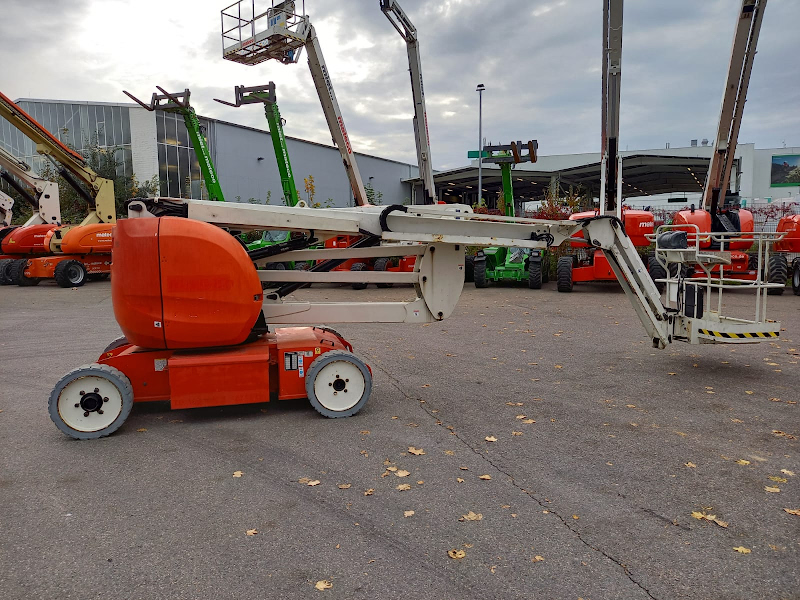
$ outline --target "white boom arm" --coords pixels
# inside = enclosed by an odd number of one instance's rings
[[[340,151],[356,206],[370,205],[368,199],[326,65],[322,53],[316,32],[307,15],[297,13],[294,0],[272,1],[270,7],[265,10],[259,9],[264,0],[239,0],[221,11],[223,58],[240,64],[253,65],[271,59],[285,64],[298,63],[303,47],[307,50],[309,67],[333,141]]]
[[[420,177],[422,179],[425,204],[433,204],[437,199],[434,182],[427,117],[424,94],[424,88],[422,76],[421,61],[417,31],[398,3],[394,0],[380,0],[380,8],[406,43],[408,56],[414,111],[413,123]]]
[[[619,219],[608,216],[576,221],[555,221],[474,214],[468,205],[367,206],[344,209],[320,209],[312,211],[294,207],[252,205],[163,198],[132,201],[129,206],[129,218],[137,218],[167,215],[182,216],[241,231],[270,228],[313,233],[314,241],[337,235],[363,235],[366,240],[374,242],[373,247],[278,251],[255,262],[260,264],[290,260],[336,260],[367,256],[393,256],[412,253],[420,256],[413,273],[371,272],[331,272],[315,267],[308,271],[259,271],[262,280],[288,282],[284,287],[264,296],[264,313],[269,323],[369,322],[428,322],[442,320],[452,313],[463,287],[464,248],[468,245],[537,248],[556,246],[577,234],[593,247],[602,249],[654,347],[662,348],[674,340],[703,343],[736,341],[723,336],[701,335],[704,330],[733,332],[749,340],[777,336],[781,324],[763,319],[757,322],[728,319],[710,311],[688,314],[688,302],[677,301],[677,308],[666,308],[658,291]],[[357,281],[382,283],[401,282],[414,284],[418,297],[412,302],[334,303],[283,302],[283,298],[304,283]],[[417,242],[412,246],[397,246],[402,242]]]
[[[48,181],[37,176],[29,165],[0,148],[0,166],[3,170],[0,176],[6,183],[17,191],[24,199],[30,203],[34,210],[33,214],[24,225],[44,224],[46,223],[61,224],[61,217],[58,185],[54,182]],[[7,198],[11,203],[7,211],[7,218],[10,224],[13,200]],[[31,190],[32,194],[18,183],[21,182]]]
[[[716,139],[704,190],[703,201],[703,209],[713,210],[720,194],[723,198],[730,185],[730,177],[736,150],[739,130],[743,112],[759,34],[767,0],[743,0],[737,21],[726,82],[724,88]]]

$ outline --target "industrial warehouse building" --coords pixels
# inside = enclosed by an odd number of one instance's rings
[[[150,112],[134,104],[119,104],[30,99],[16,99],[18,105],[63,142],[80,151],[88,148],[95,141],[100,148],[118,148],[119,169],[143,182],[158,175],[162,196],[201,198],[201,172],[182,117],[162,111]],[[212,157],[226,200],[265,202],[269,196],[272,204],[281,203],[282,187],[269,132],[227,122],[200,117]],[[324,204],[330,199],[335,206],[352,205],[352,194],[339,152],[335,147],[287,137],[287,145],[298,189],[303,198],[303,179],[312,174],[315,184],[315,201]],[[357,153],[357,162],[365,184],[383,196],[383,203],[412,202],[413,192],[409,181],[418,175],[417,165]],[[34,143],[0,117],[0,144],[7,152],[26,160],[38,173],[47,159],[37,154]]]
[[[142,181],[158,176],[161,196],[203,198],[199,165],[181,116],[161,111],[150,112],[136,105],[31,99],[19,99],[18,104],[59,139],[78,150],[85,150],[94,139],[100,148],[118,148],[120,169]],[[281,183],[268,132],[219,120],[200,117],[226,200],[281,203]],[[693,141],[689,147],[623,152],[623,192],[629,204],[639,207],[660,207],[675,201],[682,204],[698,202],[713,148]],[[753,144],[738,144],[732,186],[746,202],[763,203],[800,200],[800,147],[756,149]],[[514,171],[515,200],[524,205],[541,197],[555,181],[565,189],[583,187],[599,197],[600,177],[600,153],[579,154],[540,156],[536,163],[522,163]],[[303,178],[314,176],[317,202],[339,206],[353,205],[352,194],[337,148],[287,136],[287,144],[298,189],[303,196]],[[381,195],[383,204],[412,203],[423,198],[417,165],[357,153],[357,160],[365,185]],[[435,182],[440,199],[471,204],[477,202],[477,160],[467,166],[436,173]],[[4,120],[0,118],[0,146],[29,163],[38,172],[46,159],[36,154],[34,144]],[[483,164],[483,196],[492,207],[502,187],[498,165]]]

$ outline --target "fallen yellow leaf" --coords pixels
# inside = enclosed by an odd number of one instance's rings
[[[784,508],[783,510],[789,514],[797,516],[800,516],[800,509],[792,509]]]
[[[374,489],[370,488],[370,489],[365,490],[363,494],[365,496],[370,496],[374,494]]]
[[[137,429],[137,432],[145,432],[148,430],[145,428],[141,428]]]
[[[738,459],[740,460],[736,460],[735,462],[740,465],[747,465],[751,464],[750,461],[749,461],[742,459]]]
[[[765,486],[765,491],[771,493],[777,493],[781,491],[780,488],[771,486]]]
[[[416,456],[425,455],[425,453],[423,449],[419,449],[412,446],[408,446],[408,452],[411,454]]]
[[[755,392],[746,390],[745,393],[749,395],[755,394],[753,393]]]
[[[396,470],[394,474],[398,477],[405,477],[411,474],[410,473],[410,472],[406,470]]]
[[[523,432],[516,431],[512,431],[512,436],[522,436],[523,434]]]
[[[399,469],[395,466],[390,466],[386,468],[387,471],[394,472],[398,470]]]
[[[572,517],[575,520],[579,520],[580,517],[577,515],[573,514]]]
[[[396,489],[400,491],[406,491],[411,489],[411,485],[409,484],[401,484],[397,486]]]
[[[788,480],[785,478],[774,476],[769,476],[768,479],[775,482],[782,483],[787,483]]]
[[[464,558],[466,556],[466,552],[464,550],[456,549],[450,549],[447,554],[450,558],[459,560]]]
[[[535,563],[539,562],[544,561],[544,559],[541,555],[537,555],[531,559],[531,562]]]
[[[459,483],[463,483],[465,480],[462,478],[457,478],[457,482]]]
[[[454,456],[455,454],[455,452],[451,450],[445,450],[444,453],[449,456]]]
[[[522,415],[517,415],[515,418],[519,420],[521,420],[527,418],[526,415],[524,415],[520,414]]]
[[[368,430],[362,430],[361,429],[360,434],[365,435],[369,435],[370,433],[370,431]]]
[[[248,529],[250,530],[246,530],[246,535],[249,536],[253,536],[258,534],[258,531],[255,529]]]
[[[482,514],[473,512],[474,511],[469,511],[466,515],[462,515],[459,521],[479,521],[483,519]]]
[[[321,580],[316,582],[315,587],[317,590],[321,591],[325,590],[330,589],[334,586],[333,585],[332,583],[326,580]]]
[[[318,480],[312,480],[314,481],[310,481],[306,484],[309,486],[316,486],[320,484],[321,482]]]
[[[737,552],[741,553],[742,554],[747,554],[751,553],[751,550],[742,546],[738,546],[740,547],[734,547],[733,549]]]
[[[311,479],[307,477],[303,477],[298,480],[299,483],[304,484],[308,484],[311,480]]]
[[[484,439],[488,442],[496,442],[497,440],[498,439],[494,436],[488,436]]]
[[[236,471],[233,473],[233,477],[236,478],[241,478],[243,474],[243,472],[241,471]]]
[[[789,476],[794,476],[795,474],[795,473],[787,469],[782,469],[781,472],[782,473]]]
[[[350,488],[352,484],[348,483],[344,484],[338,484],[337,488],[344,490],[344,489],[348,489]]]
[[[685,462],[685,466],[689,468],[696,468],[697,465],[695,463],[691,462],[687,462],[686,464]]]
[[[526,419],[522,421],[522,423],[527,424],[537,423],[536,422],[534,419]]]
[[[408,511],[404,511],[404,518],[407,518],[413,516],[415,513],[415,511],[411,510],[406,510]]]
[[[492,479],[490,475],[486,474],[478,476],[480,477],[478,478],[482,480],[487,480],[487,481]]]

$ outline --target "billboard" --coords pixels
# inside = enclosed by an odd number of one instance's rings
[[[771,187],[800,186],[800,155],[773,155],[771,167]]]

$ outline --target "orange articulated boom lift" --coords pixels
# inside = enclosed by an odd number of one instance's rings
[[[0,92],[0,115],[36,143],[36,150],[59,165],[59,173],[78,193],[88,203],[89,213],[78,226],[64,225],[53,228],[45,234],[43,245],[46,256],[27,259],[10,267],[14,275],[12,282],[21,285],[34,285],[44,279],[54,279],[62,287],[81,287],[88,278],[106,278],[110,272],[112,232],[116,219],[116,210],[113,181],[99,177],[86,163],[83,157],[63,144],[34,119],[7,97]],[[87,187],[88,193],[82,188],[81,183]]]
[[[126,218],[115,229],[112,295],[115,316],[125,337],[111,343],[95,362],[70,371],[56,384],[49,398],[49,414],[60,431],[79,440],[107,436],[122,426],[136,401],[169,400],[172,408],[215,406],[307,397],[318,413],[331,418],[354,416],[366,403],[372,390],[372,372],[338,333],[318,323],[431,323],[452,315],[463,288],[466,246],[500,246],[541,250],[579,236],[594,248],[602,250],[654,348],[664,348],[674,341],[693,343],[743,343],[779,337],[781,325],[760,312],[751,320],[727,317],[689,304],[681,294],[664,302],[620,220],[613,216],[594,216],[588,219],[556,221],[475,214],[468,205],[359,206],[348,208],[306,208],[163,198],[130,201]],[[411,283],[417,297],[407,302],[314,302],[292,300],[291,293],[306,283],[364,283]],[[266,29],[256,32],[251,21],[238,34],[233,47],[242,50],[242,60],[250,60],[252,52],[292,52],[287,21],[308,25],[307,17],[294,15],[295,2],[279,2],[262,14]],[[344,260],[396,256],[415,255],[414,272],[338,272],[331,270]],[[240,232],[268,229],[303,233],[301,244],[249,251],[225,229]],[[259,282],[272,276],[254,267],[289,261],[322,261],[310,270],[288,270],[280,276],[288,283],[265,294]],[[310,247],[335,237],[361,235],[365,243],[347,247]]]
[[[725,253],[726,262],[715,267],[712,272],[721,275],[725,273],[743,282],[754,281],[764,277],[771,283],[780,284],[768,289],[767,293],[777,295],[783,293],[788,274],[788,262],[785,255],[775,251],[759,260],[759,253],[749,251],[753,245],[754,220],[751,211],[739,207],[739,195],[730,193],[731,175],[735,159],[736,147],[759,35],[767,0],[742,0],[737,20],[713,153],[703,193],[702,207],[677,212],[673,220],[678,229],[687,231],[690,243],[698,242],[700,248],[707,251]],[[799,226],[787,218],[778,231],[787,233],[782,240],[775,241],[774,250],[790,251],[791,247],[800,248],[800,238],[791,233]],[[699,265],[686,269],[685,277],[703,278],[707,275]],[[695,233],[701,236],[695,241]],[[665,274],[662,265],[661,276]]]
[[[3,226],[0,230],[0,285],[11,285],[13,279],[18,279],[25,262],[22,258],[50,253],[44,243],[47,235],[55,228],[61,225],[61,218],[58,185],[38,177],[27,163],[9,154],[0,147],[0,177],[26,201],[33,207],[33,213],[22,226],[11,225],[12,212],[14,201],[3,193],[4,199],[0,200],[4,213]]]

